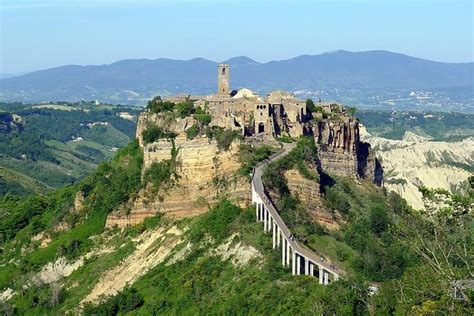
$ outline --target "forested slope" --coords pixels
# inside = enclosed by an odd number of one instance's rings
[[[60,103],[38,105],[26,104],[0,104],[0,196],[7,193],[20,194],[27,194],[33,192],[42,193],[53,188],[58,188],[83,178],[95,169],[99,162],[113,157],[117,149],[127,144],[135,133],[137,109],[108,105],[96,105],[92,103]],[[128,112],[129,116],[123,114]]]

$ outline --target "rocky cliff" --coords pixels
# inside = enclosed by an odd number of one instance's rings
[[[192,140],[188,140],[181,134],[175,141],[175,147],[178,151],[176,156],[177,166],[176,175],[178,180],[171,186],[160,190],[156,193],[148,186],[140,190],[136,200],[121,210],[110,215],[107,221],[107,226],[117,225],[122,226],[137,224],[145,218],[153,216],[158,213],[163,213],[167,216],[182,217],[197,215],[206,211],[209,204],[215,203],[219,198],[224,196],[238,204],[245,205],[250,202],[250,184],[248,179],[237,176],[237,172],[241,166],[238,160],[239,142],[235,140],[227,151],[219,150],[216,141],[204,137],[198,137]],[[144,146],[144,172],[152,163],[171,159],[171,152],[174,145],[171,141],[161,140]]]
[[[382,185],[383,175],[383,171],[380,163],[371,148],[369,143],[365,143],[360,140],[359,129],[359,124],[356,118],[345,116],[335,118],[321,119],[314,124],[312,129],[316,144],[318,145],[318,154],[317,161],[319,171],[329,174],[334,174],[342,176],[352,176],[361,179],[367,179],[378,185]]]
[[[291,169],[284,172],[284,177],[292,195],[298,198],[304,208],[311,217],[312,220],[331,229],[336,229],[340,226],[337,221],[337,217],[335,213],[325,208],[322,202],[320,191],[320,185],[318,181],[308,179],[304,177],[295,169]],[[315,169],[310,168],[310,170],[316,172]]]

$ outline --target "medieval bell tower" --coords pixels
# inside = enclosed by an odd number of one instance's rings
[[[230,68],[228,64],[219,64],[218,67],[218,89],[217,94],[220,95],[224,95],[228,96],[230,92],[229,85],[229,74]]]

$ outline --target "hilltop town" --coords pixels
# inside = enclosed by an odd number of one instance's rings
[[[235,91],[230,88],[231,68],[225,64],[219,64],[217,70],[217,93],[207,96],[180,95],[163,98],[156,97],[148,103],[147,110],[139,115],[136,136],[144,153],[144,169],[154,170],[151,166],[168,161],[175,174],[173,184],[160,184],[161,188],[157,193],[151,193],[149,188],[143,188],[137,198],[121,211],[113,212],[108,218],[107,225],[111,227],[115,225],[124,226],[137,223],[159,212],[178,217],[201,214],[207,210],[207,205],[214,203],[224,196],[242,206],[250,204],[250,183],[243,172],[242,145],[254,151],[266,146],[276,150],[286,143],[295,141],[303,135],[313,139],[317,149],[307,167],[316,175],[319,181],[305,179],[297,172],[286,172],[290,187],[298,194],[305,197],[307,208],[312,211],[315,220],[330,226],[337,225],[333,214],[320,207],[320,197],[325,187],[333,181],[330,175],[347,176],[381,186],[383,181],[382,167],[368,143],[361,142],[359,134],[359,124],[353,110],[336,103],[305,101],[286,91],[273,91],[262,97],[246,87]]]

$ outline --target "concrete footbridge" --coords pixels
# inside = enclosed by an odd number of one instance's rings
[[[263,171],[269,162],[276,160],[288,154],[294,147],[294,143],[286,146],[284,150],[269,157],[267,161],[259,165],[254,171],[252,179],[252,201],[256,206],[256,220],[263,223],[264,232],[272,233],[272,239],[273,249],[281,248],[281,262],[283,266],[288,267],[291,265],[293,275],[309,275],[318,278],[320,284],[326,285],[339,279],[343,275],[343,271],[323,257],[318,255],[314,252],[303,245],[296,241],[268,196],[263,185],[262,178]]]

